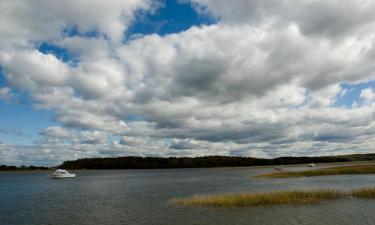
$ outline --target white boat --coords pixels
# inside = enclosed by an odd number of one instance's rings
[[[57,169],[50,177],[54,179],[70,178],[73,178],[77,175],[75,174],[71,174],[67,171],[62,169]]]
[[[315,163],[310,163],[312,164],[308,164],[309,167],[315,167]]]

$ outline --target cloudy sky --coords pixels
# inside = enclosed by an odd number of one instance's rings
[[[0,5],[0,164],[55,165],[69,159],[133,155],[140,156],[182,156],[227,155],[261,157],[344,154],[373,152],[375,141],[375,16],[375,0],[234,0],[229,5],[227,0],[57,0],[1,0]]]

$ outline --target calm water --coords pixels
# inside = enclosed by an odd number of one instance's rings
[[[303,189],[323,188],[350,189],[375,185],[375,176],[369,175],[329,176],[325,177],[290,179],[253,179],[249,177],[259,173],[270,172],[272,168],[237,168],[231,169],[222,168],[218,169],[187,169],[165,170],[130,170],[108,171],[76,171],[78,178],[67,180],[56,180],[48,179],[46,172],[0,172],[0,225],[90,225],[94,224],[109,225],[192,225],[265,224],[317,224],[321,225],[328,224],[336,225],[341,224],[375,224],[375,200],[346,199],[326,202],[315,205],[281,206],[223,209],[200,207],[188,207],[172,205],[167,202],[172,198],[179,197],[187,197],[198,194],[233,193],[237,192]]]

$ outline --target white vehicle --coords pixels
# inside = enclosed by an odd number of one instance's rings
[[[75,174],[71,174],[67,171],[62,169],[57,169],[52,175],[51,173],[51,178],[56,179],[69,178],[73,178],[77,175]]]
[[[312,164],[308,164],[309,167],[315,167],[315,163],[310,163]]]

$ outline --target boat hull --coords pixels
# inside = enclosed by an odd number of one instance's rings
[[[50,178],[53,179],[60,179],[73,178],[77,176],[74,174],[67,174],[65,175],[51,175]]]

